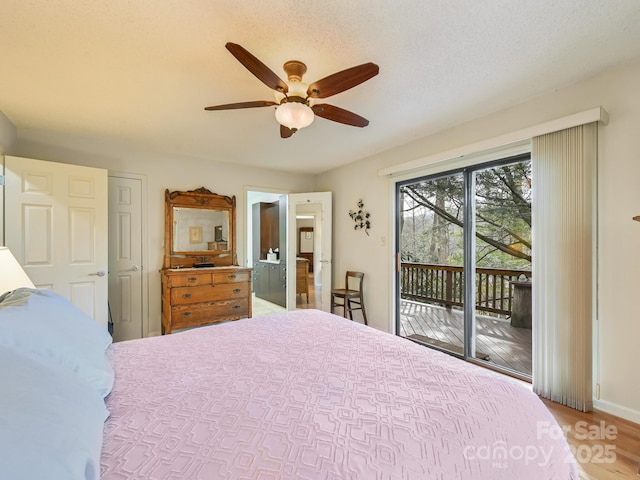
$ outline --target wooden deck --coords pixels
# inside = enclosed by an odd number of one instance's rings
[[[532,355],[532,331],[528,329],[512,327],[508,321],[486,316],[476,315],[476,357],[527,375],[531,375]],[[400,316],[400,335],[434,345],[461,354],[463,343],[463,315],[461,311],[406,300],[402,300]]]

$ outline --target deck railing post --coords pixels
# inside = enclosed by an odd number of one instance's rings
[[[452,308],[453,294],[453,272],[447,269],[445,277],[445,288],[446,292],[445,296],[446,304],[446,309],[450,310]]]

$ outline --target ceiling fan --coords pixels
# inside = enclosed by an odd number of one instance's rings
[[[370,79],[379,73],[379,66],[373,63],[367,63],[346,69],[309,84],[302,82],[302,78],[308,69],[303,62],[296,60],[287,61],[283,66],[288,81],[284,81],[270,69],[242,46],[229,42],[225,46],[235,58],[263,83],[275,91],[275,101],[252,101],[205,107],[207,111],[276,106],[276,118],[280,124],[280,134],[282,138],[289,138],[298,130],[312,124],[315,115],[339,123],[360,127],[364,127],[370,124],[368,120],[350,111],[328,104],[317,104],[315,100],[332,96],[354,87]]]

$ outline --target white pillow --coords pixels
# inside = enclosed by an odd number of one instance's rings
[[[91,385],[104,397],[111,391],[114,379],[114,373],[105,351],[113,340],[107,330],[102,327],[63,297],[51,291],[21,288],[0,297],[0,345],[14,347],[42,358],[45,363],[54,363],[74,372]]]
[[[0,476],[7,479],[42,480],[97,480],[100,476],[100,458],[103,439],[103,424],[108,415],[102,396],[74,373],[57,365],[46,365],[40,358],[10,347],[0,345]]]

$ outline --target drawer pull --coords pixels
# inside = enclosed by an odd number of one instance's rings
[[[187,299],[191,298],[192,295],[189,293],[185,293],[187,294],[183,294],[182,297],[182,298]]]
[[[236,277],[236,275],[234,274],[230,275],[227,277],[230,279],[235,279]]]
[[[241,289],[235,289],[234,288],[233,293],[237,294],[241,292]]]
[[[241,306],[239,305],[234,305],[232,308],[235,310],[237,310],[241,308]]]
[[[183,312],[182,315],[184,317],[189,317],[191,316],[191,312]]]
[[[195,282],[197,281],[197,277],[189,277],[188,280],[190,282]]]

